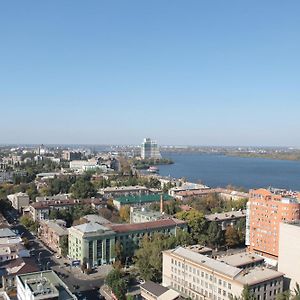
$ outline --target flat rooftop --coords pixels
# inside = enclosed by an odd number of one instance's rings
[[[233,219],[246,217],[246,211],[244,210],[240,210],[242,211],[233,211],[221,213],[218,213],[205,215],[205,218],[210,221],[223,221]]]
[[[252,285],[260,283],[266,281],[275,279],[284,276],[284,274],[269,268],[259,266],[251,269],[244,270],[234,279],[236,280],[244,285],[249,284],[247,285]]]
[[[121,233],[125,233],[133,231],[141,231],[155,229],[160,229],[178,226],[187,224],[185,223],[187,222],[173,218],[169,218],[171,219],[163,219],[155,221],[145,222],[141,223],[123,224],[110,224],[108,225],[113,231]]]
[[[14,232],[9,228],[0,228],[0,238],[12,237],[16,237],[17,236],[15,232]]]
[[[179,257],[180,258],[186,260],[215,271],[231,278],[233,278],[239,274],[242,270],[240,268],[234,267],[220,261],[213,259],[201,254],[195,252],[189,249],[188,249],[181,247],[177,247],[176,249],[164,251],[166,253],[172,254]]]
[[[64,300],[77,299],[69,290],[63,281],[58,277],[54,271],[43,271],[41,272],[28,273],[23,275],[19,275],[18,277],[20,281],[23,286],[27,285],[35,296],[35,299],[45,299],[45,296],[49,296],[49,298],[53,297],[57,297],[58,300]]]
[[[265,259],[253,253],[245,252],[242,253],[238,253],[221,257],[218,260],[225,263],[235,267],[242,267],[246,265],[248,265],[252,263],[259,263],[259,262],[263,263]]]
[[[154,202],[159,202],[160,200],[161,195],[159,194],[149,194],[151,195],[132,196],[122,196],[117,198],[116,201],[120,202],[122,204],[140,204]],[[173,199],[172,197],[167,194],[163,194],[163,200],[166,201]]]

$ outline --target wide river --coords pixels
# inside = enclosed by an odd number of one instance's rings
[[[174,160],[174,164],[170,165],[165,165],[159,166],[160,169],[159,174],[165,176],[169,176],[177,178],[185,177],[188,181],[196,182],[200,181],[209,186],[214,187],[218,186],[223,187],[230,184],[247,188],[251,188],[266,187],[270,186],[295,190],[300,190],[300,161],[290,161],[255,158],[245,158],[211,154],[187,153],[165,153],[161,156]]]

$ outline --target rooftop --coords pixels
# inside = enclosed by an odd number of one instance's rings
[[[0,238],[11,237],[16,237],[16,233],[14,232],[9,228],[0,228]]]
[[[217,213],[213,214],[205,215],[205,218],[209,221],[220,221],[233,219],[238,218],[246,217],[246,211],[242,210],[238,211],[233,211],[221,213]]]
[[[120,202],[122,204],[133,204],[144,203],[155,202],[159,202],[160,200],[161,195],[159,194],[149,194],[151,195],[132,196],[122,196],[117,198],[116,201]],[[167,194],[163,194],[163,200],[166,201],[173,199],[172,197]]]
[[[71,227],[83,233],[88,233],[107,232],[112,230],[109,228],[94,222],[91,222],[87,223]]]
[[[59,223],[60,220],[46,220],[48,221],[44,221],[40,222],[45,224],[54,231],[60,236],[67,235],[68,233],[67,229],[63,227],[60,224],[59,226],[60,221]]]
[[[100,192],[116,192],[123,191],[127,192],[125,191],[139,190],[143,190],[147,191],[149,189],[143,186],[122,186],[120,187],[108,187],[101,189],[100,188]]]
[[[77,299],[69,290],[63,281],[58,277],[54,271],[41,271],[43,272],[27,273],[29,274],[19,275],[18,278],[25,288],[26,284],[35,296],[35,300],[43,297],[44,300],[46,295],[50,298],[55,297],[59,300],[64,300]]]
[[[169,217],[168,215],[161,213],[157,211],[152,211],[144,209],[140,209],[138,210],[134,210],[133,213],[139,214],[147,217],[154,217],[158,218],[167,217],[165,218]]]
[[[48,208],[52,206],[68,206],[77,205],[94,204],[98,205],[102,203],[102,200],[97,198],[93,198],[91,199],[76,199],[56,200],[51,200],[36,202],[29,205],[33,207],[33,208],[38,209]]]
[[[172,250],[163,251],[166,253],[180,257],[180,258],[200,265],[205,267],[209,269],[213,269],[214,271],[230,277],[231,278],[233,278],[239,274],[242,270],[236,267],[231,266],[217,260],[208,257],[204,255],[200,254],[188,249],[182,247],[178,247]]]
[[[186,224],[186,222],[184,221],[173,218],[169,218],[171,219],[163,219],[155,221],[146,222],[142,223],[124,224],[112,224],[108,225],[113,231],[121,233],[133,231],[138,231],[150,229],[156,229],[167,227],[169,227]]]
[[[151,281],[146,281],[145,283],[141,285],[141,289],[143,289],[149,292],[155,296],[158,297],[163,294],[169,290],[168,288],[161,285],[157,283],[155,283]]]
[[[88,222],[92,222],[100,224],[107,224],[111,223],[110,221],[99,215],[93,214],[88,214],[90,215],[86,215],[81,218],[85,219]]]
[[[224,262],[232,266],[237,267],[241,267],[255,262],[256,263],[260,262],[263,263],[265,259],[253,253],[245,252],[241,252],[243,253],[238,253],[221,257],[218,260],[222,262]]]
[[[244,270],[235,278],[236,280],[244,285],[249,284],[247,285],[252,285],[263,282],[269,280],[275,279],[279,277],[282,277],[284,274],[269,268],[259,266],[251,269]]]

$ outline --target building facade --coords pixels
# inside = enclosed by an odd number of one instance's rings
[[[285,287],[294,290],[296,287],[296,283],[300,284],[300,262],[299,258],[300,248],[300,222],[293,223],[281,223],[280,226],[279,254],[278,259],[278,271],[285,273]]]
[[[64,237],[68,237],[68,231],[66,228],[66,222],[62,220],[44,220],[39,223],[38,234],[39,237],[49,248],[58,253],[61,254],[61,243]]]
[[[279,244],[280,234],[279,230],[280,222],[292,222],[300,219],[300,205],[299,200],[295,197],[285,197],[280,194],[273,193],[269,190],[263,189],[258,189],[256,190],[250,190],[250,196],[247,208],[248,209],[246,221],[247,221],[246,230],[246,239],[250,251],[270,258],[274,260],[278,259]]]
[[[12,194],[7,196],[8,199],[11,203],[13,208],[14,208],[19,212],[23,211],[21,210],[23,209],[29,205],[29,196],[25,193],[23,193],[19,192],[21,193]]]
[[[240,296],[245,286],[248,285],[250,292],[254,295],[256,300],[275,300],[277,294],[283,292],[283,274],[273,270],[262,267],[255,267],[251,269],[244,270],[216,260],[181,247],[171,250],[163,251],[163,272],[162,285],[171,288],[180,292],[182,296],[197,300],[211,299],[214,300],[225,300]]]
[[[132,224],[109,224],[103,225],[93,222],[71,227],[69,230],[69,257],[73,260],[80,260],[81,264],[84,261],[88,262],[91,266],[107,264],[111,263],[115,261],[115,245],[118,243],[122,248],[123,255],[126,256],[131,257],[139,246],[142,239],[146,234],[150,236],[156,233],[162,233],[166,235],[176,235],[178,230],[187,230],[187,224],[183,221],[175,219],[166,219],[146,223]]]
[[[17,296],[18,300],[38,300],[45,299],[52,300],[62,299],[69,300],[73,299],[75,300],[78,298],[74,295],[73,295],[67,286],[58,276],[55,272],[51,270],[52,271],[46,271],[30,273],[20,275],[16,277],[17,289]]]
[[[141,146],[141,158],[144,159],[160,159],[161,157],[160,151],[159,150],[158,145],[156,141],[153,141],[149,138],[145,138]]]

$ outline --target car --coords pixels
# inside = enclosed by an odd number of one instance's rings
[[[59,255],[54,256],[58,259],[60,259],[62,257]]]
[[[138,282],[140,284],[144,284],[145,282],[145,280],[141,279],[139,279]]]

